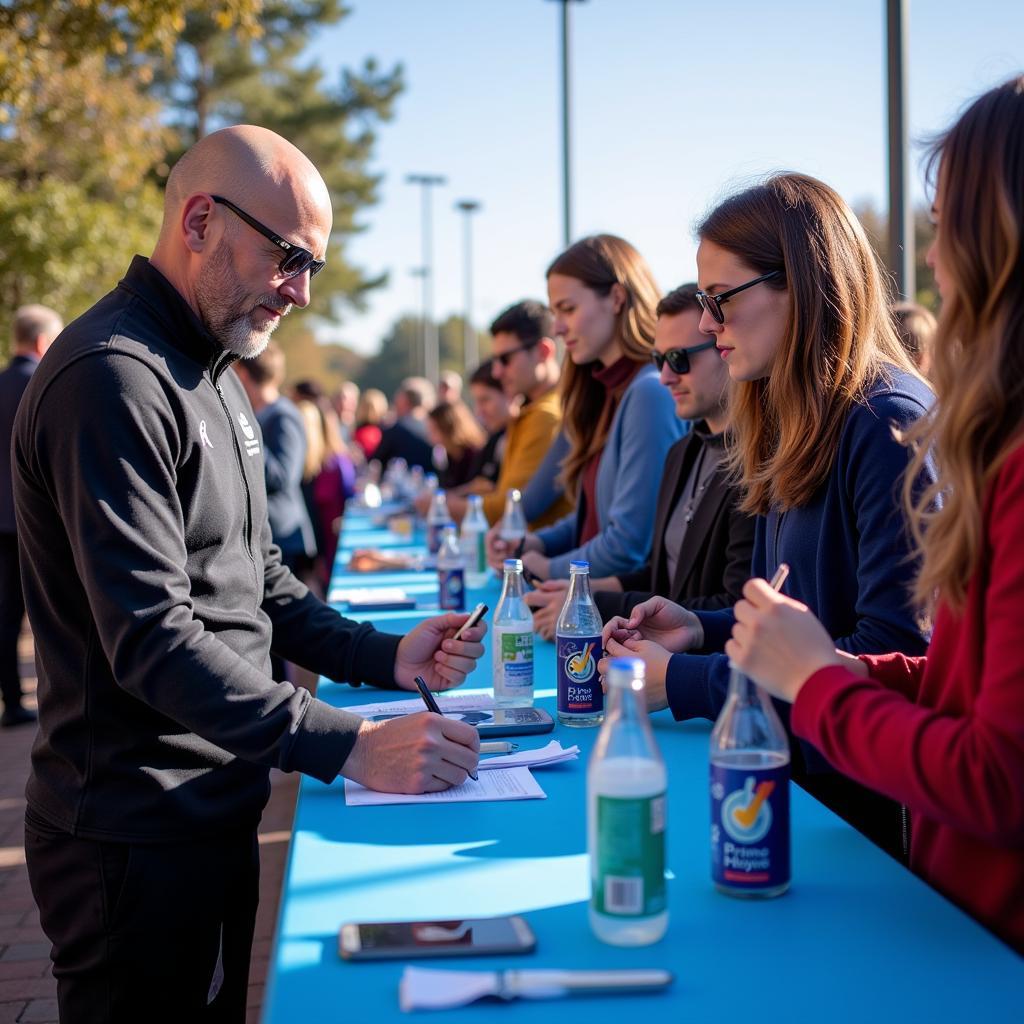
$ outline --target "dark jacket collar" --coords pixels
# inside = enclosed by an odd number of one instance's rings
[[[159,316],[165,328],[165,337],[169,343],[207,369],[215,381],[226,367],[238,358],[232,353],[226,352],[223,347],[208,331],[176,288],[144,256],[136,255],[118,286],[137,296]]]

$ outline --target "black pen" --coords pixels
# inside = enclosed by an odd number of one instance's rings
[[[525,581],[528,585],[537,588],[543,581],[524,564],[523,567],[523,576]],[[524,553],[526,536],[524,536],[520,541],[511,557],[517,559],[521,560]]]
[[[417,676],[414,680],[416,686],[429,712],[443,716],[440,708],[422,676]],[[475,781],[479,781],[477,773],[470,771],[468,776]]]

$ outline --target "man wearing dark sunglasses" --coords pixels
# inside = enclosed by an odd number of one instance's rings
[[[467,615],[429,617],[402,638],[345,619],[313,596],[285,567],[268,525],[263,435],[231,363],[260,353],[284,312],[308,304],[311,279],[321,265],[331,227],[330,194],[314,167],[292,144],[261,127],[237,126],[206,136],[178,162],[167,181],[163,227],[152,259],[136,257],[119,286],[66,328],[31,378],[14,425],[14,485],[25,596],[38,656],[39,729],[27,794],[25,859],[43,930],[51,940],[60,1016],[64,1021],[245,1022],[249,958],[259,889],[256,827],[268,795],[270,766],[331,781],[341,773],[377,790],[419,792],[460,784],[477,765],[479,737],[470,725],[427,713],[370,724],[271,675],[270,651],[328,678],[409,689],[420,674],[435,691],[459,685],[483,652],[484,625],[453,636]]]
[[[715,348],[715,340],[699,332],[700,307],[695,285],[683,285],[664,297],[658,305],[652,360],[675,402],[677,416],[693,422],[693,429],[669,450],[656,505],[653,546],[647,566],[625,576],[598,578],[591,582],[604,621],[615,615],[628,615],[634,606],[656,593],[703,610],[727,607],[736,602],[749,575],[755,521],[737,511],[739,493],[728,484],[723,464],[729,380],[728,368]],[[563,581],[546,581],[526,599],[535,608],[534,626],[543,637],[551,638],[567,584]]]

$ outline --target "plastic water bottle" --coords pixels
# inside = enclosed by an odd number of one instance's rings
[[[461,524],[461,546],[466,568],[466,577],[467,585],[472,588],[482,587],[488,580],[488,567],[486,557],[486,536],[488,525],[483,509],[481,496],[473,495],[468,497],[468,505]]]
[[[441,535],[441,542],[437,557],[439,588],[439,606],[443,611],[465,611],[465,587],[463,559],[458,544],[455,524],[448,520],[443,527]]]
[[[521,552],[519,547],[527,532],[527,525],[521,502],[521,492],[517,489],[512,489],[507,492],[504,513],[499,528],[499,537],[506,545],[505,550],[508,555],[517,557]]]
[[[567,726],[586,727],[599,725],[603,718],[603,694],[596,666],[603,656],[602,637],[602,622],[591,593],[589,579],[589,562],[571,560],[569,588],[556,624],[557,711],[559,722]]]
[[[768,695],[736,668],[732,667],[728,697],[711,733],[710,770],[712,875],[716,888],[729,895],[743,897],[773,897],[783,894],[790,885],[790,836],[789,803],[790,754],[787,735]]]
[[[502,592],[492,620],[492,644],[493,688],[496,705],[500,707],[532,705],[534,692],[534,636],[532,614],[524,599],[525,589],[522,561],[518,559],[505,559],[504,564],[504,579]]]
[[[442,532],[449,523],[451,518],[447,509],[446,492],[442,489],[438,489],[434,494],[427,518],[427,544],[428,552],[432,555],[436,555],[441,547]]]
[[[620,946],[636,946],[654,943],[664,935],[668,924],[665,861],[667,773],[650,728],[644,689],[644,662],[637,658],[616,658],[610,662],[607,677],[609,707],[588,766],[588,844],[591,877],[590,926],[601,941]]]

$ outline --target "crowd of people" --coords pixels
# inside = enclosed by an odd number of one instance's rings
[[[437,690],[460,684],[482,653],[483,625],[454,637],[465,616],[437,616],[400,639],[345,620],[313,594],[329,575],[341,522],[362,465],[398,460],[438,475],[453,520],[480,494],[492,566],[515,553],[536,583],[528,598],[539,634],[551,637],[573,559],[587,559],[603,620],[605,653],[643,658],[649,709],[713,720],[724,704],[730,661],[774,694],[791,738],[794,780],[1018,949],[1024,951],[1024,665],[1015,627],[1024,607],[1024,559],[1016,532],[1024,523],[1024,77],[979,97],[931,151],[936,237],[928,253],[942,301],[939,318],[913,303],[892,304],[887,279],[859,221],[834,188],[805,174],[781,173],[721,200],[699,224],[695,281],[662,293],[639,251],[613,234],[591,235],[566,248],[546,269],[547,300],[519,300],[493,319],[491,357],[468,377],[406,378],[391,397],[348,384],[330,398],[309,380],[285,388],[284,354],[268,337],[288,308],[305,305],[331,226],[326,190],[308,159],[272,132],[245,126],[213,133],[184,155],[168,181],[163,230],[150,260],[138,256],[118,288],[64,330],[56,312],[28,306],[15,315],[15,360],[0,377],[0,427],[12,441],[0,464],[4,726],[26,723],[13,652],[25,600],[37,643],[40,719],[25,820],[28,865],[68,1019],[127,1019],[153,992],[152,949],[166,949],[177,1020],[208,1004],[242,1016],[254,904],[254,834],[270,765],[406,792],[458,785],[477,762],[476,731],[428,714],[371,726],[287,683],[286,660],[343,681],[409,688],[420,674]],[[140,861],[160,884],[134,900],[110,941],[116,894]],[[520,490],[529,532],[513,553],[498,529],[509,491]],[[274,210],[276,235],[243,209]],[[790,574],[781,594],[765,583],[784,562]]]

